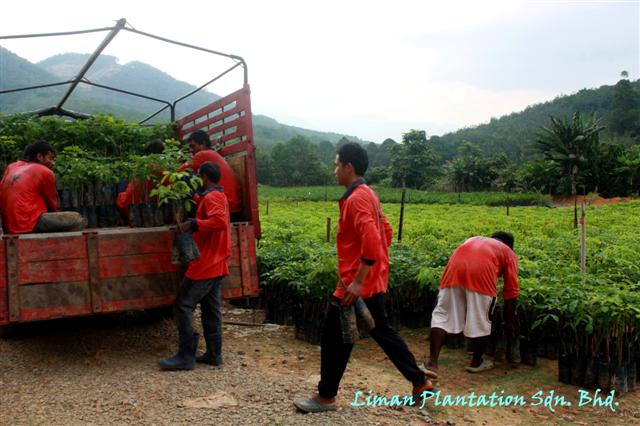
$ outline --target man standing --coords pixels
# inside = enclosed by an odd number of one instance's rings
[[[210,162],[218,166],[221,174],[219,184],[223,189],[228,201],[230,213],[242,213],[242,195],[239,181],[234,172],[221,155],[211,149],[211,142],[208,133],[202,130],[197,130],[189,135],[187,141],[192,158],[190,163],[186,163],[177,170],[182,171],[188,168],[195,172],[204,162]]]
[[[384,298],[387,291],[389,264],[388,250],[392,237],[392,231],[382,212],[377,195],[365,183],[363,177],[368,165],[367,152],[357,143],[347,143],[338,150],[335,171],[337,182],[348,189],[339,201],[340,217],[337,238],[338,269],[339,281],[330,303],[321,340],[321,379],[318,385],[318,393],[310,399],[294,400],[294,405],[303,412],[323,412],[337,409],[335,398],[353,346],[343,341],[340,314],[341,306],[350,306],[361,296],[376,323],[370,334],[405,378],[413,384],[413,396],[432,389],[432,385],[417,365],[414,357],[401,337],[391,326],[384,309]]]
[[[175,356],[159,361],[163,370],[193,370],[196,361],[218,366],[222,365],[222,343],[221,280],[229,273],[227,263],[231,250],[229,211],[227,200],[221,187],[217,185],[220,179],[220,171],[216,164],[206,162],[199,167],[199,174],[202,179],[204,191],[201,196],[196,213],[195,219],[191,219],[180,226],[180,232],[193,232],[193,237],[200,252],[200,258],[190,261],[175,302],[175,315],[179,338],[178,352]],[[192,329],[193,311],[200,302],[202,317],[202,325],[207,349],[205,353],[196,359],[198,336]]]
[[[7,166],[2,180],[0,184],[0,206],[4,230],[11,234],[21,234],[35,232],[48,232],[81,230],[84,226],[82,217],[76,212],[58,212],[58,200],[55,177],[53,170],[56,154],[54,149],[47,141],[38,141],[27,146],[24,153],[24,160],[19,160]]]
[[[430,358],[426,367],[428,376],[436,379],[438,375],[438,361],[440,350],[448,333],[454,334],[463,332],[466,337],[471,338],[474,354],[470,366],[465,367],[467,371],[475,373],[493,368],[493,362],[482,359],[491,333],[492,319],[497,293],[497,280],[502,275],[504,283],[503,291],[504,309],[504,328],[506,332],[513,333],[513,328],[517,297],[519,293],[518,280],[518,265],[517,258],[513,250],[514,238],[512,234],[502,231],[497,231],[490,238],[482,237],[473,237],[467,240],[454,251],[443,273],[439,287],[438,301],[432,315],[430,339]]]

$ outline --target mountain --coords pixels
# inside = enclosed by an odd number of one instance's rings
[[[86,76],[90,82],[110,86],[156,98],[171,101],[195,89],[197,87],[177,80],[162,71],[143,63],[135,61],[120,65],[116,57],[102,54],[93,64]],[[71,80],[89,59],[89,54],[67,53],[56,55],[34,64],[5,49],[0,46],[0,90]],[[64,106],[69,109],[89,113],[108,113],[136,121],[144,118],[161,107],[159,103],[87,85],[80,85]],[[330,141],[334,143],[344,137],[351,140],[360,141],[357,137],[328,132],[321,132],[282,124],[271,118],[256,114],[254,118],[254,137],[258,146],[268,149],[276,143],[286,141],[299,134],[309,138],[313,142]],[[0,95],[0,113],[11,113],[29,111],[51,106],[57,104],[68,86],[64,86],[10,94]],[[207,91],[200,91],[178,104],[176,114],[180,117],[220,98],[220,96]],[[159,120],[166,121],[170,117],[160,115]]]
[[[254,134],[257,142],[261,147],[269,149],[274,145],[279,142],[287,141],[297,135],[303,136],[309,139],[312,143],[317,144],[324,141],[329,141],[335,145],[340,139],[345,138],[351,141],[358,142],[364,144],[369,143],[355,136],[347,135],[331,132],[321,132],[283,124],[269,117],[262,115],[254,114],[253,118]]]
[[[550,101],[530,106],[520,112],[515,112],[499,118],[493,118],[489,123],[463,129],[440,136],[434,136],[429,139],[444,162],[456,156],[458,148],[464,141],[470,141],[478,145],[486,155],[491,156],[504,152],[513,161],[520,164],[530,160],[537,155],[532,146],[542,126],[548,126],[550,122],[549,116],[571,118],[575,112],[579,112],[584,116],[594,113],[601,118],[603,126],[608,126],[613,108],[614,86],[604,85],[594,89],[583,89],[572,95],[560,96]],[[640,79],[631,83],[631,88],[640,95]],[[609,138],[609,133],[606,127],[601,136],[603,140]]]

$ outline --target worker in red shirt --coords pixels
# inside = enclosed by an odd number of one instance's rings
[[[148,198],[148,195],[155,186],[153,180],[148,179],[143,182],[139,182],[135,179],[128,183],[125,191],[119,193],[117,197],[116,204],[118,209],[125,217],[129,217],[129,206],[133,204],[139,204]],[[145,152],[147,155],[156,154],[161,154],[164,149],[164,143],[160,140],[153,140],[145,145]],[[158,179],[162,177],[162,170],[157,170]]]
[[[385,313],[385,297],[387,292],[389,265],[388,247],[392,239],[392,231],[382,211],[378,197],[372,189],[366,185],[363,177],[368,165],[367,152],[357,143],[347,143],[337,151],[335,171],[337,182],[348,189],[339,201],[340,215],[337,237],[338,273],[339,281],[331,299],[321,338],[321,377],[318,387],[318,393],[309,399],[294,400],[294,405],[302,412],[324,412],[338,409],[335,400],[342,377],[350,357],[353,343],[346,343],[342,333],[340,308],[354,304],[359,296],[363,299],[375,322],[375,326],[369,333],[406,379],[412,382],[414,402],[426,391],[431,391],[433,386],[418,366],[414,357],[397,331],[393,329]]]
[[[514,238],[512,234],[502,231],[497,231],[489,238],[479,236],[468,239],[454,251],[443,273],[439,287],[438,301],[432,315],[430,338],[430,358],[426,367],[427,375],[432,378],[438,378],[438,355],[448,333],[456,334],[464,331],[465,336],[471,339],[474,354],[470,366],[465,367],[467,371],[475,373],[491,369],[494,364],[489,360],[482,360],[491,333],[493,312],[497,295],[497,282],[499,277],[503,276],[504,328],[507,333],[513,333],[516,303],[519,292],[518,279],[518,260],[513,250]]]
[[[27,146],[24,153],[24,160],[19,160],[7,166],[2,180],[0,184],[0,206],[4,231],[11,234],[21,234],[35,232],[52,232],[81,230],[84,226],[82,216],[76,212],[58,212],[58,199],[55,175],[52,169],[55,163],[56,151],[47,141],[38,141]]]
[[[232,214],[242,213],[242,196],[240,183],[233,170],[227,163],[222,156],[215,151],[211,149],[211,143],[208,132],[201,130],[197,130],[189,135],[187,141],[192,158],[190,162],[184,164],[177,170],[180,171],[190,169],[196,172],[203,163],[208,162],[215,164],[219,167],[221,174],[219,185],[223,188],[229,204],[229,209]]]
[[[231,252],[231,240],[228,202],[222,188],[217,185],[220,179],[220,171],[217,165],[207,162],[200,166],[198,172],[203,182],[203,192],[194,218],[180,225],[180,232],[193,232],[193,236],[201,256],[189,263],[175,302],[175,315],[179,338],[178,352],[175,356],[160,360],[161,367],[166,370],[193,370],[196,361],[218,366],[222,363],[222,344],[221,283],[223,278],[229,274],[227,262]],[[192,331],[193,311],[200,302],[202,324],[207,351],[202,355],[196,358],[198,335]]]

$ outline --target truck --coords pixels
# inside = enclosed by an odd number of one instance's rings
[[[107,90],[159,101],[165,105],[142,121],[143,125],[161,112],[169,110],[176,139],[183,140],[193,131],[203,129],[210,135],[215,147],[235,172],[242,186],[243,208],[239,221],[232,222],[232,245],[228,276],[222,283],[222,296],[227,299],[254,296],[259,293],[256,260],[256,241],[261,235],[258,206],[255,147],[253,136],[250,89],[246,62],[240,56],[230,55],[139,31],[127,24],[126,19],[121,19],[111,28],[59,33],[0,36],[0,42],[4,39],[50,37],[106,31],[107,35],[74,78],[60,83],[12,88],[0,90],[0,103],[3,95],[59,85],[69,86],[61,100],[54,106],[31,112],[38,115],[52,115],[83,119],[90,115],[65,109],[66,100],[79,85],[92,85]],[[172,243],[176,226],[155,226],[143,228],[124,227],[87,229],[77,232],[24,234],[18,235],[4,234],[0,242],[0,334],[5,334],[15,324],[70,317],[169,307],[173,304],[183,271],[171,261]],[[109,43],[122,31],[229,59],[233,64],[207,83],[177,99],[169,101],[155,99],[143,94],[90,82],[85,75]],[[176,117],[176,106],[185,99],[234,70],[243,71],[242,87],[183,117]]]

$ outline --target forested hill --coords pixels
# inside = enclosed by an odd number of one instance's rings
[[[534,154],[531,147],[541,126],[549,126],[549,116],[570,118],[576,111],[586,115],[595,112],[602,120],[603,125],[608,126],[612,112],[614,93],[614,86],[605,86],[594,89],[584,89],[572,95],[560,96],[551,101],[527,107],[524,111],[493,119],[488,123],[474,127],[466,128],[440,136],[431,136],[430,141],[440,155],[442,161],[447,161],[456,156],[458,148],[464,141],[470,141],[478,145],[485,155],[490,156],[504,152],[513,162],[522,163],[531,159]],[[636,80],[630,84],[636,92],[640,94],[640,80]],[[606,139],[609,134],[606,128],[601,137]]]
[[[101,55],[93,65],[87,76],[90,81],[162,99],[172,100],[189,92],[197,87],[175,79],[158,69],[140,62],[132,62],[121,65],[115,56]],[[68,80],[74,77],[88,58],[89,54],[66,53],[53,56],[38,63],[34,64],[5,49],[0,46],[0,90],[52,83]],[[74,93],[65,106],[70,109],[88,113],[108,113],[134,121],[143,119],[160,107],[158,103],[101,89],[81,85]],[[335,144],[339,140],[344,137],[350,140],[360,140],[356,137],[329,132],[323,132],[285,125],[264,115],[254,115],[254,135],[258,146],[269,149],[278,142],[285,142],[297,135],[305,136],[312,142],[330,141]],[[59,101],[68,86],[63,86],[10,94],[0,95],[0,113],[11,113],[35,110],[54,105]],[[216,94],[207,91],[197,93],[178,105],[177,116],[191,112],[219,98]]]

